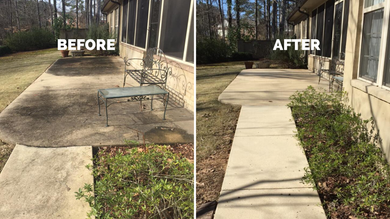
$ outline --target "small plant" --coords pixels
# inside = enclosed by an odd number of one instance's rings
[[[304,91],[296,93],[290,97],[291,101],[288,105],[292,110],[298,129],[297,135],[308,159],[310,168],[305,169],[304,181],[313,185],[319,192],[325,205],[325,209],[331,218],[347,218],[351,216],[361,218],[390,218],[390,168],[379,145],[380,141],[379,136],[376,131],[374,121],[361,119],[360,114],[355,113],[351,107],[345,104],[346,100],[346,93],[334,93],[318,92],[312,86]]]
[[[193,218],[194,203],[193,174],[193,165],[186,158],[181,159],[176,155],[171,152],[164,146],[151,145],[145,148],[120,149],[115,152],[108,150],[100,150],[94,160],[94,167],[89,166],[93,171],[93,175],[96,181],[94,186],[88,183],[76,193],[77,199],[84,198],[92,208],[87,217],[106,218]]]

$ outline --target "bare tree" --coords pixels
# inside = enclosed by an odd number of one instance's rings
[[[224,4],[221,4],[221,0],[218,0],[220,13],[221,18],[222,32],[223,39],[225,42],[225,26],[224,22],[225,18],[224,20],[224,15],[222,5]]]
[[[230,30],[232,27],[232,0],[227,0],[227,4],[228,10],[227,8],[228,22],[228,26]]]
[[[86,23],[86,27],[90,26],[89,25],[89,3],[90,5],[89,0],[85,0],[85,9]]]
[[[257,41],[258,37],[258,0],[255,0],[255,38]]]
[[[18,4],[18,0],[15,0],[15,8],[16,18],[18,31],[20,31],[20,24],[19,13]]]
[[[78,0],[76,0],[76,29],[78,30],[79,29],[78,24]]]
[[[40,13],[39,2],[40,1],[36,0],[37,9],[38,23],[40,29],[41,27],[41,20]]]
[[[240,0],[235,0],[236,6],[235,4],[236,14],[237,30],[237,37],[238,35],[237,39],[240,40],[241,38],[241,31],[240,16],[241,3]]]

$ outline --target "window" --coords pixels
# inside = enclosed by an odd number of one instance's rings
[[[333,57],[335,58],[339,58],[340,56],[340,52],[341,34],[341,30],[342,32],[341,26],[342,22],[343,2],[342,2],[338,4],[337,3],[335,11],[334,27],[334,31],[333,50]]]
[[[380,3],[382,3],[386,0],[366,0],[364,6],[365,8],[376,5]]]
[[[390,38],[388,37],[388,42],[387,40],[387,45],[386,62],[385,60],[386,65],[384,73],[384,78],[383,85],[384,85],[388,87],[390,87]],[[390,33],[390,29],[389,27],[389,31],[388,35],[389,37]]]
[[[123,21],[122,26],[122,42],[126,42],[127,28],[126,30],[127,24],[127,18],[128,4],[128,0],[124,0],[123,5],[123,18],[122,23]]]
[[[325,30],[324,34],[323,44],[322,51],[323,49],[322,55],[326,57],[331,57],[332,41],[333,22],[334,10],[334,0],[330,0],[326,2],[325,22]]]
[[[360,59],[360,71],[359,76],[370,81],[376,82],[378,70],[379,61],[379,57],[381,45],[382,25],[383,21],[384,9],[369,12],[364,15],[362,39]]]
[[[122,42],[146,49],[155,47],[159,47],[164,51],[165,55],[187,62],[194,62],[194,30],[192,30],[194,26],[193,16],[194,14],[193,7],[194,0],[124,0],[123,7]]]
[[[158,39],[159,28],[160,18],[160,12],[161,0],[152,0],[151,3],[151,7],[149,29],[149,38],[148,47],[150,48],[157,47]]]
[[[316,39],[316,22],[317,14],[317,10],[315,10],[312,12],[311,25],[311,39]],[[311,54],[315,54],[315,50],[311,50]]]
[[[164,9],[163,13],[161,34],[160,43],[160,47],[164,52],[167,55],[182,59],[184,50],[187,27],[189,19],[189,12],[191,1],[189,0],[164,0]]]
[[[345,59],[345,55],[346,43],[348,27],[349,11],[349,1],[351,0],[345,0],[344,2],[345,6],[344,8],[343,25],[343,29],[342,42],[340,55],[340,59],[344,60]]]
[[[128,32],[127,39],[127,43],[130,44],[134,45],[134,40],[135,28],[137,5],[137,0],[129,0],[129,6],[128,13],[129,11],[128,18],[128,26],[127,30]]]
[[[316,55],[322,55],[323,45],[323,29],[324,11],[324,4],[318,8],[317,21],[317,39],[319,40],[320,44],[320,50],[318,50],[316,51]]]
[[[145,48],[146,39],[147,29],[148,16],[149,4],[149,0],[141,0],[139,1],[138,2],[138,7],[137,22],[136,41],[135,45],[139,47]]]
[[[194,63],[194,26],[193,11],[191,15],[192,21],[191,20],[190,30],[188,46],[187,50],[186,61]]]

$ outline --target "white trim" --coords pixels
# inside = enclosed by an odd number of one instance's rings
[[[136,2],[136,9],[134,25],[134,38],[133,42],[134,41],[133,43],[135,46],[136,42],[136,35],[137,29],[138,13],[138,4],[139,0],[135,0]]]
[[[126,31],[126,38],[125,43],[127,43],[128,39],[128,25],[129,21],[128,23],[129,19],[129,13],[130,15],[129,11],[130,5],[130,0],[128,0],[127,7],[127,12],[126,27],[125,25]]]
[[[384,2],[380,3],[374,5],[363,9],[363,13],[365,13],[377,10],[385,7],[386,0]],[[363,5],[365,2],[364,0],[364,2]],[[363,6],[364,8],[364,5]]]
[[[163,18],[164,6],[164,2],[165,4],[164,0],[161,1],[160,9],[160,13],[159,28],[158,36],[157,41],[157,48],[160,48],[160,40],[161,36],[162,22]]]
[[[149,45],[149,41],[150,27],[151,8],[152,2],[154,0],[149,0],[148,15],[147,27],[146,27],[147,29],[146,36],[145,49],[147,49]]]
[[[189,11],[187,26],[186,35],[185,43],[184,48],[182,60],[185,61],[187,60],[187,54],[189,38],[191,26],[191,22],[193,18],[193,13],[192,15],[193,8],[193,4],[194,6],[193,0],[191,0],[191,3]]]

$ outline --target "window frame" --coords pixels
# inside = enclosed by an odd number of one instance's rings
[[[196,60],[192,61],[187,61],[187,55],[188,45],[192,19],[194,19],[194,15],[195,13],[194,8],[194,4],[195,4],[194,0],[189,0],[190,2],[189,14],[187,22],[187,26],[185,38],[185,43],[183,51],[183,55],[182,58],[172,57],[174,56],[165,55],[170,59],[182,63],[194,66]],[[135,17],[134,36],[134,44],[127,43],[127,41],[122,43],[128,46],[135,47],[142,51],[146,51],[149,47],[150,28],[149,30],[151,20],[150,15],[151,17],[152,1],[154,0],[148,0],[149,3],[148,8],[148,13],[147,26],[145,48],[141,47],[135,45],[136,39],[137,24],[138,16],[138,4],[139,0],[136,0],[136,8],[137,8]],[[160,17],[158,27],[159,25],[157,40],[157,47],[160,48],[161,33],[163,24],[164,4],[165,0],[161,0],[160,9]],[[127,14],[126,23],[128,23],[130,2],[126,5],[128,6],[128,10]],[[128,24],[126,27],[126,41],[128,38]],[[123,16],[122,19],[126,19]],[[195,45],[194,50],[195,52]],[[194,27],[195,29],[195,24]],[[195,38],[194,41],[195,43]]]
[[[385,66],[386,53],[389,48],[390,50],[390,45],[387,44],[388,39],[387,38],[389,34],[389,28],[390,22],[389,24],[390,12],[390,0],[385,0],[384,2],[373,5],[365,8],[363,7],[362,17],[360,38],[359,45],[359,53],[358,66],[357,79],[365,82],[379,87],[390,91],[390,86],[384,85],[384,78],[385,70],[386,64]],[[361,69],[360,68],[362,52],[363,31],[364,25],[364,18],[365,14],[376,11],[381,9],[385,10],[384,11],[381,37],[379,57],[378,69],[376,81],[371,81],[360,77],[360,73]],[[365,1],[363,2],[363,6],[365,5]]]

